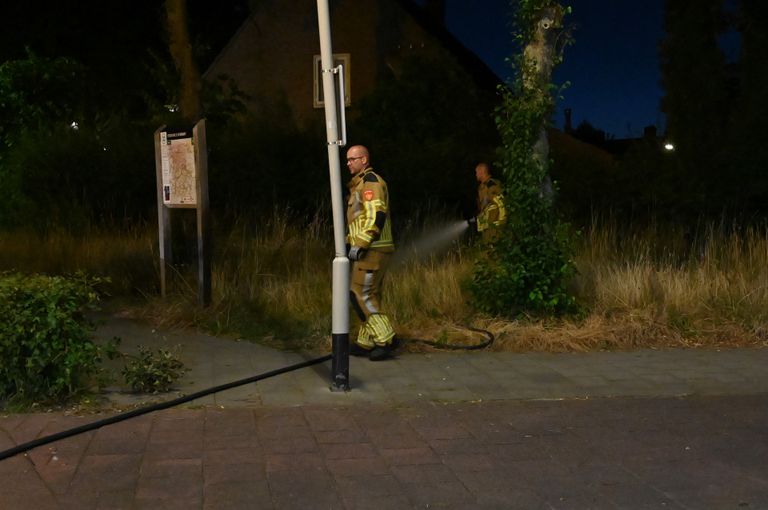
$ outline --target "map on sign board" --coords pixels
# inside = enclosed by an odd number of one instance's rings
[[[163,204],[170,206],[188,206],[197,204],[197,189],[194,145],[191,131],[180,130],[175,132],[160,132],[160,140],[162,168]]]

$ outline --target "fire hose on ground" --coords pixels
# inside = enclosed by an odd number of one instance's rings
[[[77,427],[30,441],[4,451],[0,452],[0,461],[40,446],[86,432],[146,414],[152,412],[169,408],[201,398],[217,392],[252,383],[278,375],[324,362],[330,360],[332,356],[331,354],[288,366],[239,380],[209,388],[189,395],[147,406],[99,420]]]
[[[400,341],[404,343],[417,343],[439,349],[450,350],[478,350],[483,349],[491,345],[495,339],[494,335],[489,330],[462,325],[457,327],[483,335],[486,339],[478,344],[454,344],[433,340],[410,338],[401,338]]]
[[[332,359],[332,355],[328,354],[320,357],[228,383],[206,389],[181,397],[136,409],[70,429],[39,438],[0,452],[0,461],[53,442],[146,414],[176,406],[222,391],[252,383],[303,368],[319,364]],[[440,349],[455,350],[477,350],[485,348],[493,343],[494,337],[489,331],[477,328],[461,326],[466,329],[483,335],[487,338],[482,343],[469,345],[451,344],[431,340],[417,339],[403,339],[403,342],[412,343],[419,343]]]

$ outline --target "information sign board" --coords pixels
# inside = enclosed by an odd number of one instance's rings
[[[162,192],[163,204],[169,207],[188,207],[197,205],[197,176],[193,133],[191,129],[174,129],[160,132],[160,144],[162,175]]]

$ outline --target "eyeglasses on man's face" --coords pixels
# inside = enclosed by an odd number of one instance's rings
[[[355,160],[364,158],[364,156],[360,156],[358,157],[348,157],[346,161],[349,163]]]

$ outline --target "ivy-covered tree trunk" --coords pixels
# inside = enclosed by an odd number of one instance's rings
[[[544,103],[552,103],[550,86],[552,71],[559,57],[557,46],[557,40],[562,31],[564,11],[563,7],[557,3],[541,7],[529,21],[533,23],[530,37],[524,49],[523,55],[526,62],[522,65],[523,81],[523,87],[533,96],[541,96],[538,100]],[[543,193],[549,198],[552,193],[552,186],[549,175],[549,147],[546,130],[546,118],[542,118],[538,133],[538,137],[533,149],[533,157],[536,163],[544,168],[544,176],[541,186]]]
[[[510,87],[501,87],[502,104],[497,108],[495,120],[502,141],[496,164],[504,177],[504,201],[509,215],[499,238],[486,247],[487,252],[476,264],[473,282],[473,289],[478,307],[490,313],[512,316],[525,312],[540,313],[562,313],[572,308],[575,299],[567,292],[567,283],[576,271],[572,260],[573,236],[570,227],[559,219],[552,206],[553,196],[548,173],[550,165],[546,128],[554,106],[553,86],[550,82],[553,68],[561,59],[561,52],[568,38],[563,29],[563,19],[568,10],[554,0],[519,0],[514,3],[517,31],[516,36],[523,50],[514,59],[516,79]]]

